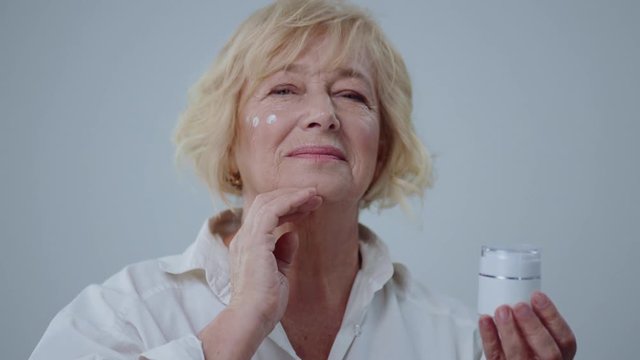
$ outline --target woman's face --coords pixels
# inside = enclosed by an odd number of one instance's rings
[[[325,37],[312,40],[307,49],[288,69],[277,72],[260,83],[239,113],[239,134],[233,150],[237,166],[242,178],[244,198],[251,198],[261,193],[285,187],[315,187],[325,202],[351,201],[356,202],[360,200],[371,183],[376,169],[380,132],[380,119],[373,75],[369,64],[363,60],[348,60],[336,70],[327,71],[324,67],[330,47]]]

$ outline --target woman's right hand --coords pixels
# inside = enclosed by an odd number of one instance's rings
[[[283,188],[258,195],[244,214],[242,225],[229,244],[229,263],[231,278],[232,293],[229,305],[197,335],[201,341],[206,359],[248,359],[253,355],[262,341],[273,329],[283,316],[287,306],[289,293],[288,275],[291,263],[298,246],[298,235],[289,231],[280,235],[276,232],[281,225],[288,222],[295,223],[320,207],[322,199],[313,188]]]
[[[320,206],[322,199],[313,188],[285,188],[258,195],[245,213],[242,225],[230,243],[229,251],[232,293],[229,307],[256,317],[269,333],[283,316],[287,306],[289,291],[288,275],[291,262],[298,246],[298,235],[289,231],[280,235],[276,234],[276,228],[284,223],[298,221]]]

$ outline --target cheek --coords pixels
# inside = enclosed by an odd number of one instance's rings
[[[276,109],[271,108],[250,113],[243,120],[242,128],[244,144],[245,148],[250,152],[258,156],[264,156],[275,153],[279,145],[290,131],[293,123],[295,125],[295,114],[287,109],[287,111],[279,111]]]
[[[300,117],[301,112],[304,108],[295,106],[271,106],[266,109],[262,109],[248,115],[245,120],[246,127],[253,136],[264,136],[270,133],[281,131],[285,128],[289,128],[295,123],[296,119]]]
[[[343,131],[349,140],[347,142],[357,159],[357,164],[360,169],[366,172],[371,171],[376,166],[378,159],[378,150],[380,138],[380,127],[378,117],[375,115],[356,117],[343,121]]]
[[[377,114],[370,112],[365,116],[361,116],[356,123],[358,125],[358,129],[354,130],[353,133],[357,142],[363,157],[367,158],[367,163],[375,165],[378,160],[378,155],[380,139],[380,121]]]
[[[372,132],[379,132],[379,118],[378,114],[362,104],[356,104],[349,102],[344,103],[339,103],[336,108],[336,112],[338,116],[346,121],[350,124],[356,122],[361,127],[363,131]],[[342,101],[348,101],[347,99]]]
[[[352,109],[344,115],[341,116],[344,126],[348,126],[351,133],[363,141],[366,141],[367,143],[377,145],[380,132],[380,122],[379,117],[376,113],[364,108]]]
[[[277,121],[277,117],[273,114],[266,115],[265,113],[261,112],[257,112],[255,113],[251,113],[244,118],[243,129],[244,133],[249,135],[249,137],[253,140],[254,137],[264,132],[264,128],[269,125],[273,124]]]
[[[366,136],[371,137],[375,137],[375,144],[377,144],[380,131],[380,122],[379,117],[375,114],[368,112],[359,118],[361,127],[363,128]]]
[[[362,131],[359,139],[364,156],[365,156],[369,159],[371,164],[377,164],[380,139],[379,127],[377,123],[369,124],[365,126],[367,130]]]

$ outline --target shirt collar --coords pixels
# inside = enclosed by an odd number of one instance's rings
[[[224,304],[228,304],[231,294],[228,253],[228,249],[223,241],[224,237],[235,232],[240,227],[240,215],[238,211],[227,210],[205,221],[199,232],[195,241],[180,255],[160,259],[159,264],[161,270],[171,274],[177,275],[193,271],[202,271],[210,287]],[[362,262],[358,276],[363,278],[369,286],[368,292],[372,295],[386,284],[393,275],[393,266],[386,245],[379,239],[375,233],[363,225],[359,224],[360,245],[359,249]]]

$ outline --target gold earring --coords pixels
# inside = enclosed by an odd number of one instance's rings
[[[242,180],[239,172],[235,171],[237,172],[233,172],[228,176],[226,177],[226,181],[232,186],[237,189],[240,190],[242,189]]]

